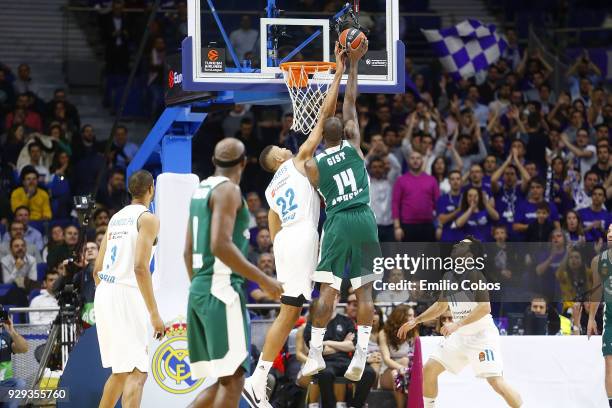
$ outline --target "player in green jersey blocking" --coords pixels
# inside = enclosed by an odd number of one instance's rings
[[[359,381],[362,377],[366,362],[367,349],[373,318],[372,282],[376,279],[370,268],[364,268],[363,256],[364,248],[380,250],[378,242],[377,226],[374,214],[370,207],[369,180],[360,146],[360,134],[356,109],[358,63],[367,50],[367,41],[363,41],[359,48],[349,53],[350,67],[343,105],[343,122],[335,117],[325,120],[323,136],[326,150],[307,162],[305,167],[309,180],[319,191],[325,201],[327,218],[323,226],[319,262],[313,280],[321,283],[319,305],[313,319],[309,356],[302,370],[302,375],[313,375],[326,367],[322,355],[322,345],[326,327],[332,315],[335,295],[339,292],[346,266],[350,264],[349,277],[359,303],[357,321],[358,327],[357,346],[351,362],[344,376],[352,381]]]
[[[216,168],[214,175],[202,181],[192,196],[184,256],[187,269],[191,281],[187,313],[187,334],[192,378],[217,377],[218,382],[203,391],[193,403],[192,407],[238,407],[244,380],[244,373],[249,371],[249,364],[248,313],[242,287],[245,278],[255,282],[273,299],[278,299],[282,291],[282,285],[246,260],[249,238],[249,213],[239,187],[240,180],[246,164],[245,146],[235,138],[225,138],[216,145],[213,160]]]
[[[602,351],[605,361],[605,385],[610,408],[612,405],[612,224],[609,224],[607,234],[607,248],[599,255],[593,258],[591,265],[594,293],[593,300],[590,304],[589,311],[589,318],[587,328],[587,333],[588,337],[597,333],[597,326],[595,318],[603,292],[604,310],[602,336]]]

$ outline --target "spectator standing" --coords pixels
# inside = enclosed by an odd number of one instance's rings
[[[392,210],[392,204],[393,186],[402,169],[392,160],[388,160],[388,165],[385,165],[385,160],[378,156],[365,157],[368,164],[368,169],[370,176],[370,189],[371,205],[375,215],[377,223],[379,240],[381,242],[394,242]]]
[[[79,195],[84,195],[90,193],[97,180],[99,173],[105,169],[107,164],[103,155],[98,152],[96,146],[96,142],[94,130],[91,125],[84,125],[81,131],[80,138],[73,139],[73,159],[74,167],[72,183],[74,194]]]
[[[138,151],[138,147],[135,143],[128,142],[128,131],[126,127],[122,125],[120,125],[115,128],[112,145],[108,159],[111,167],[116,167],[125,170]]]
[[[567,134],[563,133],[561,135],[561,144],[568,149],[571,153],[569,158],[572,162],[574,168],[579,169],[580,173],[580,179],[583,178],[587,171],[589,171],[593,165],[597,163],[596,146],[589,144],[589,135],[587,129],[579,129],[576,135],[576,144],[571,143]]]
[[[30,93],[39,97],[40,91],[36,83],[31,76],[31,70],[29,65],[25,63],[21,63],[18,67],[16,80],[13,82],[13,86],[15,94],[23,94]]]
[[[530,224],[536,222],[536,210],[539,203],[545,202],[544,195],[544,184],[542,180],[538,179],[532,179],[529,185],[528,199],[522,201],[518,204],[517,213],[518,215],[515,219],[513,225],[513,230],[519,238],[523,238]],[[552,221],[556,229],[560,228],[559,215],[555,204],[551,202],[548,203],[550,211],[549,219]]]
[[[551,234],[554,229],[554,225],[550,220],[550,208],[546,202],[542,202],[537,205],[536,212],[536,218],[535,222],[529,224],[525,236],[525,242],[547,242],[549,239]]]
[[[574,244],[580,243],[584,243],[586,239],[583,227],[582,221],[577,211],[573,210],[569,210],[565,215],[563,226],[565,232],[567,236],[568,241]]]
[[[577,210],[584,227],[586,241],[591,242],[596,242],[600,240],[605,240],[605,233],[612,220],[612,213],[605,208],[604,205],[606,198],[606,190],[600,185],[594,187],[591,196],[592,202],[590,207]]]
[[[486,198],[482,189],[471,187],[463,193],[461,201],[460,211],[455,222],[456,228],[464,231],[464,236],[471,235],[475,237],[482,242],[491,241],[491,225],[495,222],[499,220],[499,215],[494,206],[494,198]]]
[[[433,224],[435,205],[440,195],[439,188],[436,179],[422,171],[423,159],[420,153],[413,151],[409,157],[409,172],[398,178],[393,188],[392,211],[394,226],[394,233],[396,241],[417,242],[435,242],[435,230]]]
[[[50,270],[46,275],[39,295],[33,298],[30,303],[30,308],[44,308],[59,307],[58,302],[53,291],[53,287],[59,276],[57,270]],[[57,311],[55,312],[29,312],[29,320],[30,324],[43,324],[50,325],[54,320],[58,313]]]
[[[570,180],[573,195],[573,199],[575,204],[575,209],[579,210],[583,208],[588,208],[592,203],[591,195],[594,187],[599,184],[599,177],[597,173],[591,170],[589,170],[584,176],[582,186],[575,180]]]
[[[129,204],[130,200],[126,187],[124,171],[118,168],[112,170],[106,184],[100,188],[96,197],[96,201],[105,207],[113,214]]]
[[[601,140],[597,142],[597,148],[596,152],[597,156],[597,162],[591,167],[591,171],[595,172],[599,177],[601,184],[608,179],[612,166],[610,159],[610,149],[609,144],[607,140]]]
[[[437,234],[436,238],[442,242],[457,242],[461,240],[463,234],[460,230],[456,228],[455,222],[456,218],[460,211],[461,191],[461,175],[458,170],[454,170],[449,173],[450,192],[441,196],[437,201],[436,206],[436,212],[438,219]]]
[[[52,218],[49,195],[46,191],[38,187],[39,174],[32,166],[26,166],[21,172],[21,178],[22,186],[14,190],[11,195],[11,208],[14,212],[18,207],[24,206],[28,208],[30,212],[30,220],[35,221],[41,221],[48,220]]]
[[[39,179],[39,184],[44,185],[49,181],[50,175],[49,169],[42,161],[42,147],[38,142],[33,142],[27,146],[29,157],[29,162],[23,165],[20,170],[21,170],[26,166],[31,166],[37,171]]]
[[[100,29],[100,36],[106,46],[105,55],[105,68],[107,75],[127,74],[129,71],[129,35],[126,18],[124,11],[124,2],[121,0],[113,0],[111,13],[102,16],[99,27]]]
[[[254,50],[255,50],[255,46],[259,37],[259,32],[251,27],[251,17],[247,15],[242,15],[240,22],[240,27],[230,33],[230,41],[240,61],[244,60],[245,54]]]

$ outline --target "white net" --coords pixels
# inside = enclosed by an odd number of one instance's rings
[[[288,88],[292,103],[293,109],[293,121],[292,130],[308,135],[314,128],[320,116],[322,105],[334,76],[332,72],[334,68],[334,64],[327,63],[315,64],[288,64],[282,67],[283,74]]]

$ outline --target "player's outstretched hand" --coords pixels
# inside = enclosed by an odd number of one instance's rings
[[[587,329],[587,335],[590,340],[591,335],[596,335],[598,334],[597,325],[596,321],[594,319],[590,319],[588,320]]]
[[[153,326],[154,332],[154,338],[158,339],[159,341],[165,334],[165,327],[164,323],[159,314],[160,313],[153,313],[150,317],[151,325]]]
[[[368,40],[367,39],[363,40],[362,40],[360,44],[356,49],[349,52],[349,57],[351,61],[351,62],[355,62],[362,58],[366,53],[368,50]]]
[[[280,299],[281,295],[283,291],[282,284],[277,280],[265,275],[265,279],[261,282],[260,286],[268,296],[272,299],[276,300]]]
[[[414,328],[417,324],[416,319],[412,319],[402,325],[398,330],[397,335],[398,338],[402,340],[406,338],[408,332]]]
[[[337,40],[335,44],[335,49],[334,54],[335,52],[336,68],[336,72],[344,73],[346,65],[347,54],[347,50],[345,48],[341,47],[339,42]]]

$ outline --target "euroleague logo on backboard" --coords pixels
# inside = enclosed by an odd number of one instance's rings
[[[215,49],[211,49],[210,51],[209,49],[207,56],[209,61],[215,62],[218,60],[219,56],[219,52]]]
[[[171,90],[175,85],[181,84],[183,78],[181,73],[174,72],[173,70],[170,70],[168,74],[168,86]]]

